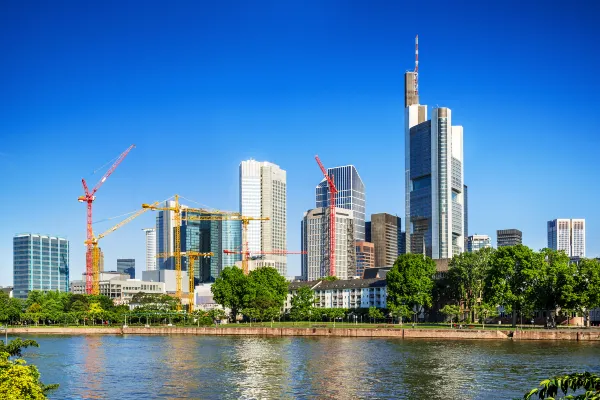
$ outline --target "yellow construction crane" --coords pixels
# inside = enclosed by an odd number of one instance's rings
[[[188,251],[184,252],[180,252],[180,256],[187,256],[188,260],[188,270],[187,268],[188,276],[188,311],[191,313],[193,310],[194,301],[193,299],[195,287],[194,282],[194,277],[195,273],[194,271],[195,261],[202,257],[210,257],[214,256],[214,252],[207,252],[205,253],[193,251]],[[166,258],[174,256],[175,253],[158,253],[155,258]],[[180,287],[181,285],[181,270],[175,278],[180,280]],[[180,302],[177,307],[179,312],[181,308],[181,298],[179,298]]]
[[[99,254],[98,241],[106,236],[111,233],[115,231],[147,211],[148,211],[148,208],[143,208],[132,215],[117,224],[108,230],[102,233],[96,237],[92,233],[92,239],[84,241],[86,245],[92,245],[92,295],[99,295]],[[150,206],[155,206],[159,204],[157,201]]]
[[[226,214],[223,211],[218,213],[224,213],[223,215],[212,215],[206,216],[186,215],[186,220],[198,221],[207,220],[239,220],[242,224],[242,269],[244,274],[248,275],[248,260],[249,252],[247,238],[247,230],[248,226],[251,221],[268,221],[269,217],[253,217],[243,216],[238,213],[232,213]],[[212,211],[201,210],[205,213],[212,213]]]

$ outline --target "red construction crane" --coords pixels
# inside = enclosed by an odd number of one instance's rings
[[[330,211],[329,219],[329,276],[335,276],[335,257],[336,235],[335,217],[336,215],[335,209],[336,205],[336,196],[337,190],[334,183],[333,177],[329,176],[326,169],[325,169],[317,154],[315,158],[328,184],[329,194],[329,213]]]
[[[87,232],[86,241],[87,245],[86,256],[86,294],[92,294],[93,288],[93,260],[92,256],[93,248],[93,242],[94,238],[92,228],[92,205],[96,198],[95,194],[100,187],[113,172],[127,155],[136,145],[132,145],[122,153],[91,191],[89,190],[85,180],[82,177],[82,183],[84,190],[84,195],[79,197],[78,202],[87,202]]]

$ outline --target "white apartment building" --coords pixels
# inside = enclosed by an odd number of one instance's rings
[[[491,238],[487,235],[479,235],[475,234],[468,237],[467,240],[467,251],[472,253],[484,248],[491,248]]]
[[[569,257],[585,257],[585,219],[555,219],[547,222],[547,226],[548,248],[552,249],[565,251]]]
[[[301,227],[302,250],[307,252],[302,255],[302,275],[305,281],[316,280],[329,275],[329,237],[328,233],[329,219],[329,213],[328,208],[318,208],[305,212]],[[335,275],[342,280],[349,279],[355,275],[356,267],[356,250],[355,243],[353,211],[336,207],[336,218]]]
[[[165,284],[161,282],[149,282],[136,279],[129,279],[123,280],[116,278],[105,281],[100,281],[100,294],[110,297],[115,305],[129,304],[133,296],[138,293],[143,292],[149,294],[166,294],[165,288]]]
[[[244,216],[259,218],[269,218],[269,221],[254,221],[249,223],[247,233],[248,247],[250,252],[281,250],[287,250],[286,231],[287,227],[286,188],[286,171],[281,169],[278,165],[268,162],[261,162],[254,160],[242,161],[239,168],[240,198],[240,213]],[[274,262],[274,266],[283,276],[287,276],[287,257],[283,255],[268,255]]]
[[[145,232],[146,254],[146,271],[153,271],[157,269],[156,266],[156,228],[146,228],[142,230]]]

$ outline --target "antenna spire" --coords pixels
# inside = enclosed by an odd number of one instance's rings
[[[414,69],[415,77],[415,81],[414,79],[415,87],[415,94],[418,94],[418,62],[418,35],[416,35],[415,42],[415,71]]]

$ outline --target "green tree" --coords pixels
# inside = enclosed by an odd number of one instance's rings
[[[301,286],[297,291],[291,299],[291,303],[290,316],[292,320],[297,321],[304,321],[309,320],[313,310],[315,300],[314,293],[309,286]]]
[[[389,306],[396,307],[404,305],[413,310],[421,310],[425,307],[431,307],[432,301],[432,292],[434,285],[433,277],[436,271],[435,264],[431,258],[418,254],[405,254],[398,257],[392,268],[386,275],[387,285],[387,302]]]
[[[90,316],[94,323],[95,323],[96,319],[101,318],[103,318],[104,314],[104,310],[101,306],[100,303],[94,302],[92,303],[91,303],[88,311],[87,312]]]
[[[0,353],[7,353],[11,356],[15,356],[22,357],[22,348],[33,347],[39,347],[39,344],[34,340],[24,340],[20,338],[16,338],[12,340],[7,344],[5,344],[4,341],[0,341]]]
[[[583,373],[574,373],[562,376],[556,376],[550,379],[546,379],[540,382],[540,388],[534,388],[524,395],[523,399],[528,400],[533,399],[536,394],[539,399],[553,399],[557,400],[561,399],[584,400],[600,400],[600,376],[587,372]],[[578,395],[574,394],[582,388],[586,392]],[[567,396],[558,398],[560,391]],[[573,394],[570,395],[567,395],[570,390]]]
[[[378,322],[376,321],[384,318],[384,316],[383,312],[379,309],[375,307],[370,307],[368,311],[368,314],[369,318],[373,320],[373,322]]]
[[[401,324],[403,318],[407,318],[408,319],[412,318],[413,314],[413,313],[407,305],[403,304],[404,305],[389,305],[388,308],[390,312],[393,317],[398,318],[399,323]]]
[[[474,320],[474,311],[475,307],[481,300],[483,296],[484,281],[490,266],[490,261],[494,250],[490,248],[485,248],[473,253],[464,252],[452,258],[447,276],[449,293],[449,298],[464,306],[465,310],[469,316],[468,321]]]
[[[458,321],[458,317],[461,311],[459,306],[457,305],[450,305],[446,304],[440,311],[440,312],[448,317],[450,317],[450,322],[452,325],[453,319],[455,315],[457,318],[457,323]]]
[[[513,313],[513,326],[516,326],[516,311],[522,309],[527,302],[535,303],[535,283],[540,277],[544,256],[523,245],[502,247],[496,250],[491,259],[490,269],[485,280],[484,301],[491,304],[503,306],[505,311]]]
[[[247,295],[248,285],[248,278],[239,267],[227,267],[222,270],[220,277],[216,279],[211,288],[215,302],[225,308],[231,308],[231,313],[230,317],[233,322],[244,305],[244,299]]]
[[[246,294],[244,298],[244,306],[257,310],[260,320],[273,320],[280,312],[288,293],[288,284],[284,277],[273,267],[264,267],[251,271],[248,277],[248,282]]]
[[[484,328],[485,328],[485,324],[486,318],[491,317],[498,315],[497,308],[497,307],[491,305],[486,303],[480,303],[475,307],[476,313],[480,316],[483,327]]]
[[[213,322],[220,321],[224,318],[225,318],[226,314],[224,310],[220,308],[214,308],[208,312],[208,317],[210,317],[211,318]]]
[[[336,276],[327,276],[323,278],[320,280],[327,281],[335,281],[340,279]]]
[[[581,259],[576,267],[575,284],[575,289],[574,291],[576,299],[574,302],[575,306],[573,307],[584,315],[587,327],[589,324],[589,313],[591,309],[600,307],[600,261],[596,259]]]

